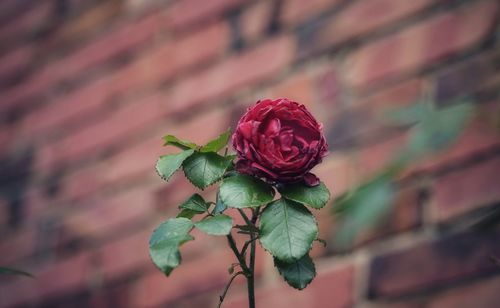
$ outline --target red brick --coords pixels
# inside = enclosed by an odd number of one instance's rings
[[[30,113],[22,120],[21,127],[21,133],[26,136],[40,135],[47,134],[47,130],[56,128],[63,124],[69,129],[74,122],[77,122],[83,118],[90,112],[98,110],[111,96],[110,87],[110,79],[105,77],[100,79],[86,87],[81,88],[67,95],[56,99],[43,108]]]
[[[469,167],[462,168],[438,178],[435,182],[432,205],[432,219],[438,221],[446,220],[476,208],[487,205],[491,205],[500,200],[500,191],[498,188],[500,181],[500,158],[495,158],[485,162]]]
[[[155,307],[166,303],[184,295],[194,294],[204,290],[217,288],[225,283],[228,276],[227,269],[230,264],[234,262],[234,257],[225,251],[218,251],[213,253],[209,253],[203,257],[203,260],[194,260],[190,263],[186,262],[174,270],[171,276],[167,277],[158,270],[139,279],[134,285],[131,292],[131,306],[136,307]],[[215,292],[214,298],[218,298]]]
[[[159,120],[167,114],[168,108],[164,102],[165,98],[161,94],[156,94],[148,97],[138,102],[134,102],[118,110],[107,118],[101,120],[93,125],[86,128],[55,143],[42,148],[36,166],[38,170],[46,170],[68,162],[81,159],[86,155],[97,150],[103,150],[105,147],[117,142],[122,138],[138,132],[154,122]]]
[[[37,234],[36,230],[30,229],[29,230],[16,232],[16,234],[12,234],[8,237],[3,239],[0,243],[0,251],[10,253],[4,253],[0,254],[0,263],[8,265],[16,265],[19,260],[20,259],[29,255],[34,251],[37,238]]]
[[[228,26],[222,23],[211,26],[185,38],[153,49],[149,52],[141,55],[138,59],[117,72],[106,76],[66,96],[61,97],[44,108],[31,113],[23,120],[22,129],[25,135],[41,134],[45,129],[54,128],[65,124],[67,129],[74,121],[91,115],[109,102],[117,99],[145,87],[157,85],[185,69],[201,63],[220,55],[227,49],[228,39]],[[161,65],[167,58],[170,65]],[[197,46],[207,46],[200,50]]]
[[[34,188],[30,190],[29,195],[24,202],[26,214],[25,218],[27,222],[32,220],[55,204],[76,207],[87,207],[83,204],[98,205],[102,200],[100,194],[111,189],[118,189],[136,182],[146,183],[153,188],[163,184],[154,170],[154,164],[160,155],[177,151],[173,147],[162,147],[161,136],[167,133],[171,133],[181,136],[193,136],[190,139],[200,144],[204,144],[228,127],[229,123],[223,120],[228,114],[228,109],[219,109],[196,118],[190,122],[160,131],[152,137],[101,162],[69,174],[60,179],[61,183],[57,195],[47,198],[41,189]],[[186,186],[187,189],[177,189],[169,194],[169,200],[177,203],[184,200],[191,190],[192,186]],[[128,217],[129,212],[118,215]],[[200,125],[208,129],[199,130]],[[178,197],[172,199],[173,194]],[[93,227],[91,225],[83,230]],[[78,234],[78,230],[73,230]]]
[[[332,8],[340,2],[340,0],[312,0],[308,1],[296,0],[286,0],[283,5],[283,11],[281,19],[284,24],[288,26],[295,26],[313,16]]]
[[[473,156],[490,150],[500,146],[500,133],[495,127],[496,116],[498,113],[500,106],[499,102],[493,102],[480,105],[477,111],[461,133],[457,140],[444,151],[431,156],[424,160],[416,163],[408,168],[405,175],[406,176],[415,172],[429,172],[444,167],[456,164]]]
[[[326,114],[331,115],[335,113],[342,107],[343,103],[343,99],[344,89],[342,83],[342,78],[339,70],[335,67],[330,67],[323,71],[322,71],[316,79],[316,89],[317,95],[318,105],[323,105],[323,110],[320,114]],[[325,115],[324,118],[328,117]]]
[[[96,3],[74,16],[71,20],[65,20],[64,27],[60,27],[53,35],[54,36],[53,40],[58,44],[63,44],[67,42],[73,42],[83,36],[84,37],[96,32],[102,29],[114,20],[116,20],[120,13],[123,13],[125,7],[125,3],[117,1],[106,2]]]
[[[328,129],[332,115],[338,112],[340,103],[339,100],[341,84],[336,79],[336,73],[331,64],[327,63],[322,65],[296,71],[292,74],[288,74],[287,78],[273,85],[266,91],[266,95],[273,98],[284,97],[294,100],[305,105],[318,121],[322,122],[325,126],[324,130]]]
[[[437,104],[445,106],[461,96],[490,91],[494,92],[500,83],[500,80],[495,80],[495,75],[497,75],[497,71],[495,68],[495,63],[500,57],[500,52],[496,50],[492,50],[494,51],[481,53],[476,56],[461,62],[451,68],[447,68],[437,73],[435,79],[435,99]],[[479,94],[476,99],[481,99]]]
[[[364,47],[348,56],[347,63],[349,67],[348,80],[354,87],[361,87],[372,86],[385,79],[398,75],[414,71],[453,54],[474,46],[482,40],[493,23],[495,11],[498,5],[495,1],[483,1],[446,13],[442,14]]]
[[[2,299],[1,303],[3,307],[10,307],[22,304],[26,305],[40,303],[43,298],[50,296],[55,296],[80,289],[85,288],[93,268],[90,254],[82,254],[63,261],[62,260],[51,266],[46,266],[38,270],[32,270],[31,273],[37,277],[34,279],[28,279],[24,277],[20,277],[8,284],[3,285],[0,290],[0,294]]]
[[[105,240],[109,237],[120,235],[122,228],[129,226],[134,226],[149,220],[153,215],[155,202],[153,193],[161,183],[148,184],[122,191],[116,192],[110,196],[104,196],[96,194],[91,194],[83,201],[62,200],[65,207],[64,217],[54,228],[59,234],[57,238],[41,245],[36,242],[40,240],[38,223],[42,212],[47,216],[54,212],[54,199],[37,200],[42,204],[34,205],[32,200],[26,200],[26,207],[38,207],[30,210],[36,212],[28,214],[27,221],[23,228],[13,235],[4,239],[0,243],[0,249],[11,253],[0,255],[0,263],[5,264],[16,264],[37,252],[37,249],[51,249],[55,254],[58,247],[63,247],[72,241],[82,241],[96,243]],[[57,216],[61,217],[61,210]],[[39,219],[33,222],[29,220]]]
[[[371,95],[365,96],[357,97],[353,104],[358,105],[363,104],[365,109],[371,109],[374,111],[374,115],[380,117],[392,109],[407,106],[414,103],[422,97],[424,89],[424,80],[419,78],[406,80],[389,87],[380,90],[370,94]]]
[[[403,134],[399,134],[375,144],[362,149],[359,152],[359,159],[358,164],[360,172],[360,176],[365,178],[372,176],[390,165],[406,147],[408,138]]]
[[[284,308],[289,307],[308,307],[312,308],[316,307],[320,308],[327,307],[331,308],[352,307],[354,304],[354,275],[355,269],[351,266],[339,266],[329,269],[318,266],[317,270],[318,275],[307,288],[301,291],[297,291],[289,286],[283,281],[276,282],[276,286],[263,289],[257,287],[256,296],[256,305],[264,307]],[[240,308],[247,307],[247,299],[243,295],[238,298],[230,299],[224,305],[225,307],[236,308]]]
[[[321,29],[317,35],[320,42],[320,46],[323,47],[340,44],[355,37],[363,35],[408,16],[417,13],[436,1],[430,0],[413,1],[409,3],[393,0],[376,0],[372,1],[364,1],[356,2],[346,8],[330,19]]]
[[[336,223],[335,219],[332,215],[332,212],[328,210],[328,204],[325,209],[318,211],[313,212],[314,216],[315,215],[318,226],[319,233],[317,237],[326,241],[330,238],[334,229]],[[308,254],[314,259],[327,255],[331,250],[328,243],[327,248],[322,243],[318,242],[313,242],[312,247]],[[331,198],[329,202],[333,201]]]
[[[415,228],[421,225],[422,221],[422,209],[420,203],[420,189],[417,187],[407,187],[397,192],[394,201],[393,207],[386,217],[382,218],[380,223],[375,226],[372,230],[367,230],[360,235],[356,242],[359,244],[363,244],[377,240],[388,235],[405,231]]]
[[[272,18],[273,8],[276,2],[272,1],[259,1],[254,3],[249,7],[242,13],[240,21],[241,25],[241,30],[243,37],[247,42],[251,42],[255,41],[264,35],[269,28]]]
[[[169,28],[177,31],[181,29],[203,21],[209,19],[213,20],[218,17],[223,13],[227,11],[238,7],[242,4],[246,2],[246,0],[216,0],[208,1],[188,0],[184,0],[175,3],[168,9],[166,21]]]
[[[274,86],[270,90],[270,97],[276,98],[283,97],[296,101],[307,106],[310,111],[314,113],[313,107],[315,107],[314,103],[315,101],[314,80],[312,76],[307,72],[301,72],[293,75],[281,82]]]
[[[348,188],[355,184],[359,179],[355,163],[350,155],[337,152],[331,152],[321,164],[312,170],[325,184],[330,191],[332,200],[348,190]]]
[[[26,68],[30,61],[33,55],[33,46],[29,45],[25,45],[5,55],[0,58],[0,79],[6,79],[12,75],[19,72]]]
[[[498,287],[500,284],[500,279],[499,276],[483,280],[464,286],[458,287],[440,294],[431,300],[427,307],[432,308],[462,308],[485,307],[496,307],[500,299],[500,295],[498,291]]]
[[[4,111],[8,108],[13,107],[24,101],[46,92],[60,81],[76,76],[84,70],[109,60],[118,55],[129,50],[151,38],[159,29],[161,20],[159,14],[154,14],[134,23],[129,24],[115,31],[105,35],[86,46],[79,49],[75,52],[64,58],[43,68],[35,73],[29,80],[7,92],[4,97],[5,103],[1,105],[0,111]]]
[[[0,40],[4,42],[11,40],[25,37],[32,31],[43,24],[51,14],[53,6],[53,3],[49,2],[37,2],[31,5],[28,11],[21,13],[20,16],[16,16],[16,18],[12,18],[8,23],[4,23],[0,31]]]
[[[7,150],[9,149],[9,145],[14,140],[17,135],[17,131],[16,131],[15,127],[11,126],[10,127],[2,126],[2,129],[0,129],[0,149],[0,153],[4,154],[3,155],[3,156],[7,156],[8,154]]]
[[[294,54],[295,47],[294,42],[290,36],[282,36],[265,43],[241,55],[235,56],[220,64],[181,82],[175,85],[170,97],[171,108],[177,110],[184,109],[208,100],[212,100],[239,89],[262,81],[278,73],[291,62]],[[197,88],[197,92],[192,90]]]
[[[189,122],[169,127],[165,127],[138,144],[131,146],[103,161],[90,167],[70,174],[66,177],[62,179],[63,183],[58,195],[58,199],[63,202],[68,202],[73,201],[112,187],[116,187],[140,179],[144,180],[149,179],[158,179],[154,166],[159,156],[177,151],[177,149],[170,147],[163,147],[161,137],[166,134],[173,134],[193,141],[199,144],[205,144],[209,140],[217,136],[229,126],[228,109],[218,109],[194,118]],[[206,127],[202,131],[198,127]]]
[[[2,10],[2,12],[6,12],[1,15],[3,18],[5,15],[9,15],[6,13],[11,13],[15,11],[17,7],[18,1],[12,0],[5,0],[0,3],[0,10]]]
[[[369,174],[386,164],[398,154],[395,150],[401,150],[405,143],[404,137],[400,129],[393,126],[386,122],[387,113],[395,109],[418,103],[422,89],[422,84],[420,80],[410,80],[382,90],[368,96],[354,97],[351,103],[353,106],[349,108],[340,108],[330,114],[325,122],[326,124],[325,131],[329,142],[332,149],[352,149],[358,146],[365,146],[359,150],[361,155],[360,164],[367,164],[370,168],[366,169],[365,173]],[[373,155],[369,154],[372,149],[380,154]]]
[[[161,19],[159,14],[155,13],[143,18],[133,23],[127,24],[108,34],[103,35],[102,37],[93,41],[89,44],[79,49],[65,58],[48,67],[49,70],[57,72],[65,77],[75,76],[82,71],[105,61],[108,61],[121,53],[125,52],[146,41],[159,31],[161,26]]]
[[[167,127],[157,136],[153,136],[147,144],[140,145],[134,148],[134,151],[130,151],[114,158],[109,162],[110,166],[105,174],[106,182],[111,183],[120,179],[125,178],[127,174],[148,171],[155,172],[152,168],[159,156],[177,151],[171,147],[162,147],[162,142],[161,137],[166,134],[172,134],[192,141],[198,144],[204,144],[217,136],[229,127],[229,110],[225,108],[221,108],[193,118],[188,122],[178,125]],[[205,128],[200,131],[200,127]]]
[[[113,281],[113,280],[138,271],[142,271],[146,268],[152,270],[153,266],[149,254],[148,242],[151,235],[152,230],[146,229],[135,234],[105,245],[97,252],[101,266],[101,273],[106,281]]]
[[[229,28],[227,23],[217,23],[183,37],[175,39],[149,51],[142,55],[130,65],[118,73],[113,82],[113,89],[119,93],[139,89],[147,86],[151,87],[165,82],[175,77],[184,70],[200,65],[220,56],[228,49],[229,43]],[[203,45],[205,48],[198,48]]]
[[[98,241],[114,233],[118,233],[129,225],[137,224],[143,222],[152,217],[154,210],[154,200],[153,189],[146,187],[141,187],[125,191],[124,193],[115,195],[110,198],[98,198],[98,200],[87,202],[88,204],[81,204],[76,213],[67,216],[63,223],[63,229],[66,234],[65,237],[70,237],[83,238],[87,241]]]
[[[50,71],[42,70],[35,73],[28,79],[22,83],[10,88],[2,95],[0,107],[0,112],[4,113],[13,108],[18,108],[24,104],[31,103],[29,100],[35,98],[42,99],[50,94],[50,90],[54,84],[54,80],[59,80],[59,75],[56,75],[54,71]]]
[[[412,247],[380,255],[373,259],[370,266],[369,294],[372,298],[401,296],[405,294],[414,294],[427,290],[433,290],[463,280],[467,280],[471,278],[489,274],[493,271],[498,271],[498,266],[491,261],[491,256],[500,255],[500,247],[498,243],[500,234],[497,230],[488,232],[466,233],[438,239],[432,242],[423,243]]]

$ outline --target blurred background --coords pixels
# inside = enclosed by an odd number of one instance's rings
[[[313,248],[318,276],[304,292],[291,289],[275,271],[271,258],[259,252],[257,262],[257,307],[498,307],[500,299],[500,232],[498,227],[500,198],[500,2],[493,0],[129,0],[1,0],[0,13],[0,266],[19,268],[34,274],[36,278],[0,275],[0,307],[215,307],[229,276],[227,268],[235,261],[224,238],[194,233],[197,240],[182,246],[183,264],[167,278],[149,261],[148,240],[153,228],[164,219],[176,215],[178,205],[194,192],[180,173],[167,184],[156,175],[154,168],[157,157],[174,150],[162,147],[161,137],[167,133],[202,144],[236,122],[246,108],[261,98],[287,97],[305,104],[324,125],[332,153],[314,170],[331,190],[334,198],[369,180],[404,149],[415,128],[411,123],[389,128],[379,116],[384,109],[430,105],[439,110],[464,99],[473,107],[464,121],[429,121],[447,132],[450,124],[457,138],[431,155],[409,161],[395,178],[394,204],[377,224],[355,232],[348,244],[336,249],[338,219],[329,206],[316,213],[326,248],[316,243]],[[223,307],[247,307],[245,280],[238,278],[230,291]],[[203,193],[213,197],[213,188]]]

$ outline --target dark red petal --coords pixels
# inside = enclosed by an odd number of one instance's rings
[[[240,124],[238,127],[238,129],[241,134],[245,139],[250,140],[251,140],[252,136],[253,126],[253,124],[250,120],[249,122],[245,122]]]
[[[320,184],[320,179],[315,175],[311,173],[307,173],[304,177],[304,181],[306,185],[307,186],[311,187],[316,186]]]

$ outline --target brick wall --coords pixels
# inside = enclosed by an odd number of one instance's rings
[[[162,147],[160,137],[167,132],[202,143],[234,123],[246,106],[263,97],[289,97],[307,105],[323,123],[333,153],[316,170],[336,197],[377,170],[402,146],[406,132],[384,130],[377,121],[377,112],[384,108],[412,104],[429,94],[440,106],[466,94],[477,104],[476,112],[457,143],[444,152],[409,167],[405,173],[394,210],[383,225],[357,239],[355,247],[344,253],[313,247],[319,275],[307,289],[299,292],[288,287],[273,269],[272,260],[259,250],[257,264],[257,304],[263,307],[496,307],[500,298],[500,230],[488,223],[500,213],[500,48],[500,4],[494,0],[253,0],[152,0],[62,1],[2,0],[0,8],[0,264],[26,269],[36,275],[36,280],[0,276],[0,307],[214,307],[228,278],[227,266],[234,261],[223,239],[196,234],[197,240],[183,247],[183,263],[168,280],[151,264],[146,243],[156,223],[175,213],[178,203],[188,197],[193,188],[179,175],[167,185],[154,172],[155,158],[171,150]],[[237,279],[224,307],[246,307],[245,281]],[[336,227],[328,209],[317,213],[322,237],[331,241]]]

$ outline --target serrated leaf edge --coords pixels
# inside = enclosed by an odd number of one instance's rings
[[[285,195],[281,195],[281,190],[280,192],[278,188],[278,192],[280,193],[281,197],[304,205],[313,210],[320,210],[324,208],[331,200],[332,195],[330,191],[323,182],[321,182],[325,187],[327,190],[328,194],[328,198],[326,202],[320,207],[316,208],[311,205],[300,201],[294,200],[284,196]]]
[[[307,207],[300,203],[298,203],[304,206],[311,214],[313,218],[314,222],[317,227],[317,231],[316,234],[315,239],[317,238],[319,234],[319,225],[317,220],[314,214]],[[258,242],[262,249],[269,253],[273,258],[275,257],[271,252],[262,245],[260,238],[260,232],[259,232],[259,238]],[[291,263],[296,261],[303,257],[305,254],[295,260],[287,261],[289,260],[278,259],[286,263]],[[310,244],[309,248],[306,253],[307,254],[310,252],[314,244],[314,239]],[[270,203],[278,201],[279,199],[272,201],[265,205],[265,207],[262,213],[266,210],[267,207]],[[259,227],[258,225],[259,230],[260,231],[261,231],[260,222],[259,220]],[[290,200],[294,202],[296,201]]]
[[[169,154],[160,156],[157,160],[155,166],[155,170],[157,174],[162,180],[169,181],[172,176],[182,167],[185,160],[191,156],[195,151],[192,149],[187,149],[183,151],[193,151],[190,155],[186,156],[179,167],[175,169],[175,171],[168,177],[163,176],[160,172],[158,168],[158,164],[161,158],[168,155],[177,155],[175,154]],[[180,153],[176,153],[178,154],[182,153],[181,151]]]
[[[273,264],[276,269],[285,282],[290,286],[295,289],[301,291],[307,288],[310,284],[315,279],[317,275],[316,266],[314,262],[311,263],[313,264],[314,276],[312,280],[307,283],[306,284],[303,288],[298,288],[292,285],[285,277],[280,270],[276,264],[275,259],[285,263],[288,263],[273,256]],[[311,257],[310,257],[312,261],[313,261]],[[307,255],[309,253],[308,251]],[[294,261],[295,262],[299,260]]]

